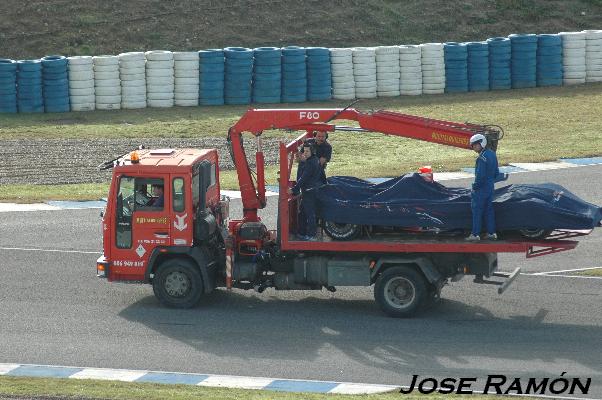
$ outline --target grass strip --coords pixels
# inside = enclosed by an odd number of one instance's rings
[[[576,272],[575,275],[584,276],[602,277],[602,268],[595,268],[597,269],[593,269]]]

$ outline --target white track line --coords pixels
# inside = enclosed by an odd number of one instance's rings
[[[0,247],[0,250],[8,250],[21,251],[44,252],[50,252],[65,253],[88,254],[101,254],[101,252],[97,251],[87,251],[69,250],[51,249],[29,248],[7,247]]]

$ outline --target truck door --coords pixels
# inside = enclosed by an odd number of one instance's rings
[[[158,175],[151,177],[143,177],[121,176],[117,192],[114,232],[114,251],[111,255],[112,262],[111,275],[113,280],[127,279],[132,280],[143,280],[149,256],[155,247],[170,244],[170,222],[169,208],[171,204],[171,187],[167,176]]]

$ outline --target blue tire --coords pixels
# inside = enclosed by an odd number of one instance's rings
[[[201,89],[199,93],[199,96],[203,98],[223,98],[224,96],[224,89],[212,89],[214,90],[208,89]]]
[[[308,57],[310,56],[312,57],[319,56],[317,57],[324,56],[330,57],[330,51],[328,48],[322,47],[308,47],[304,49]]]
[[[18,59],[17,64],[18,71],[24,72],[27,71],[31,72],[36,71],[41,71],[42,68],[40,60],[19,60]]]
[[[199,101],[199,105],[210,106],[220,106],[225,104],[225,99],[222,97],[218,98],[200,98]]]
[[[199,56],[199,59],[203,60],[214,59],[223,59],[224,57],[224,51],[221,49],[204,49],[206,50],[201,50],[198,52]]]
[[[229,59],[252,60],[253,56],[253,52],[250,48],[236,47],[228,47],[224,49],[224,54],[227,60]]]
[[[257,97],[255,94],[252,98],[252,102],[254,103],[263,104],[280,103],[281,97],[280,99],[280,95],[266,96],[262,96],[258,95]]]
[[[281,74],[281,66],[279,63],[278,65],[270,66],[255,66],[254,71],[257,74]]]
[[[15,73],[17,70],[17,63],[15,60],[9,59],[0,58],[0,72],[10,72]]]
[[[251,102],[251,96],[249,95],[250,96],[240,97],[230,97],[226,96],[224,100],[225,100],[225,104],[232,105],[241,105],[250,104]]]
[[[221,63],[217,64],[200,64],[199,67],[199,73],[224,73],[225,69],[225,65],[224,63]]]
[[[307,97],[305,93],[301,95],[283,95],[281,99],[282,102],[287,103],[299,103],[307,101]]]

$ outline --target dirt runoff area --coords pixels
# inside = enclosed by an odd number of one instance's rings
[[[72,184],[109,182],[111,174],[110,170],[100,171],[97,166],[105,161],[110,160],[127,153],[142,145],[146,148],[218,148],[221,170],[234,169],[225,138],[209,137],[196,139],[165,138],[133,139],[53,139],[3,140],[0,144],[0,184]],[[267,165],[278,163],[278,139],[263,139],[262,143]],[[254,140],[247,140],[245,148],[250,164],[253,165],[256,146]]]

